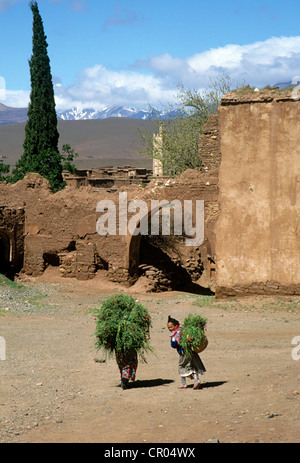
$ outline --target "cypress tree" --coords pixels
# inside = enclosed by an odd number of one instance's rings
[[[37,1],[31,1],[30,6],[33,16],[33,41],[32,56],[29,61],[31,82],[31,90],[30,101],[28,109],[28,119],[25,129],[25,138],[23,146],[23,154],[17,164],[13,172],[13,181],[17,181],[21,179],[29,172],[37,172],[48,179],[54,192],[60,189],[64,186],[62,175],[62,157],[58,149],[59,134],[57,128],[57,119],[50,63],[47,51],[48,46],[42,19],[39,12]]]

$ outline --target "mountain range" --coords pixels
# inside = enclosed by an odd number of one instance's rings
[[[58,112],[58,118],[61,120],[83,120],[96,119],[96,120],[109,118],[114,117],[124,117],[128,118],[137,119],[148,120],[150,115],[148,111],[143,110],[132,107],[116,106],[108,107],[101,110],[96,110],[92,108],[73,108],[69,110],[62,112]]]
[[[27,108],[14,108],[8,107],[3,104],[0,103],[0,125],[15,124],[25,122],[27,119]]]
[[[149,111],[128,106],[115,105],[98,110],[91,108],[77,108],[75,107],[71,109],[57,112],[57,116],[58,120],[68,121],[97,120],[112,118],[125,118],[141,120],[148,120],[152,119],[153,114]],[[27,108],[14,108],[6,106],[0,102],[0,126],[2,125],[15,124],[27,121]],[[293,86],[292,85],[292,81],[274,84],[274,87],[278,87],[281,89]],[[157,110],[157,116],[163,119],[170,117],[162,111]],[[175,118],[179,114],[175,111],[170,115]]]
[[[58,111],[57,114],[58,120],[68,121],[81,120],[100,120],[110,118],[125,118],[143,120],[150,120],[150,112],[142,109],[138,109],[134,107],[128,107],[115,105],[100,110],[96,110],[92,108],[77,108],[75,107],[69,110],[63,111]],[[12,108],[0,103],[0,125],[16,124],[27,121],[27,108]],[[160,117],[164,117],[164,113],[158,111],[157,113]]]

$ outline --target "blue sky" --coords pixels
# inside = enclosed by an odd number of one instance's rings
[[[207,88],[210,79],[215,80],[223,71],[229,75],[234,85],[246,83],[259,87],[280,82],[290,81],[300,74],[300,0],[250,0],[216,0],[212,2],[197,0],[39,0],[38,3],[49,45],[48,49],[55,88],[56,102],[58,110],[69,109],[75,106],[100,108],[116,104],[128,105],[144,108],[149,104],[156,105],[174,101],[180,81],[187,88],[200,89]],[[32,14],[29,7],[29,0],[0,0],[0,101],[8,106],[23,107],[29,103],[30,79],[28,62],[32,48]]]

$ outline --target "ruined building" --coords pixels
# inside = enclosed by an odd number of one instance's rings
[[[93,278],[101,268],[110,279],[128,286],[143,278],[149,283],[149,290],[185,289],[200,292],[211,288],[219,297],[253,294],[300,294],[300,235],[299,228],[300,206],[300,147],[297,123],[300,118],[300,102],[294,99],[291,92],[274,90],[255,92],[249,88],[226,95],[222,100],[218,114],[211,116],[198,143],[203,168],[185,171],[178,179],[153,178],[150,172],[134,172],[128,168],[81,172],[75,177],[67,179],[68,186],[62,191],[52,195],[48,181],[35,174],[30,174],[15,185],[0,184],[0,253],[1,271],[13,273],[22,272],[33,276],[42,274],[49,265],[58,267],[62,276],[83,279]],[[119,218],[119,194],[126,192],[128,201],[142,200],[149,204],[153,200],[167,200],[171,203],[176,200],[204,200],[204,242],[198,246],[186,247],[184,237],[176,236],[107,235],[98,235],[96,226],[99,215],[97,208],[98,201],[109,200],[116,204],[116,217]]]

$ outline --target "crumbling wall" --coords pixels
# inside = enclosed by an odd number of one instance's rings
[[[215,227],[220,213],[219,192],[219,169],[221,161],[220,136],[219,113],[210,115],[207,122],[204,126],[203,132],[199,139],[198,150],[198,154],[202,164],[201,171],[211,177],[205,182],[205,220],[207,228],[205,236],[205,241],[204,248],[202,252],[204,267],[203,274],[201,279],[204,285],[209,285],[215,289],[216,275],[216,242]]]
[[[179,179],[163,181],[160,179],[153,181],[144,189],[139,185],[124,186],[115,192],[103,190],[97,191],[91,187],[76,188],[69,186],[55,194],[51,193],[49,182],[36,174],[29,174],[21,181],[13,185],[0,184],[0,194],[1,204],[11,208],[23,207],[25,213],[24,236],[24,254],[23,273],[35,276],[41,275],[48,265],[57,266],[63,276],[84,279],[93,278],[99,269],[106,269],[109,279],[128,285],[132,284],[144,273],[140,265],[139,243],[134,241],[136,237],[107,235],[101,236],[97,233],[96,224],[100,214],[96,212],[97,203],[102,200],[111,200],[116,206],[116,216],[118,221],[119,192],[127,192],[128,202],[138,199],[144,200],[150,207],[151,201],[156,199],[160,201],[164,199],[171,201],[178,199],[183,202],[186,198],[194,202],[203,199],[205,203],[205,215],[208,219],[205,224],[205,239],[202,246],[186,247],[185,242],[179,242],[169,257],[181,267],[185,268],[193,280],[201,276],[203,265],[206,261],[208,252],[211,252],[211,246],[207,241],[214,242],[210,221],[213,215],[208,200],[217,201],[217,181],[213,172],[203,174],[200,169],[185,172]],[[157,274],[155,287],[159,287],[162,279],[166,283],[165,275]]]
[[[91,186],[94,188],[100,188],[116,190],[122,186],[128,186],[132,184],[139,184],[144,186],[148,184],[153,177],[153,171],[149,169],[130,166],[126,166],[122,167],[108,167],[89,169],[76,169],[75,173],[71,174],[66,171],[62,173],[67,184],[75,187],[86,186]]]
[[[208,119],[207,123],[204,125],[203,132],[199,139],[198,150],[198,155],[201,160],[202,164],[202,170],[205,172],[218,169],[220,165],[221,159],[220,143],[219,126],[219,114],[217,113],[211,115]]]
[[[167,286],[172,289],[176,288],[176,279],[184,279],[185,275],[180,268],[176,276],[170,276],[176,270],[173,264],[184,269],[189,276],[191,280],[204,287],[213,286],[215,277],[214,266],[215,241],[214,226],[218,213],[218,170],[212,170],[204,173],[201,168],[186,170],[179,178],[166,180],[162,186],[159,182],[154,182],[145,189],[141,198],[150,203],[151,200],[161,200],[165,199],[171,203],[175,200],[180,200],[184,207],[184,200],[191,200],[195,206],[197,200],[204,200],[204,240],[201,245],[189,247],[185,245],[185,240],[178,240],[171,236],[163,241],[161,237],[157,247],[170,257],[170,261],[161,267],[153,261],[148,263],[138,261],[141,242],[141,236],[134,236],[130,239],[128,267],[132,274],[140,264],[140,274],[145,274],[159,286]],[[193,218],[197,217],[193,208]],[[168,279],[173,281],[173,285],[168,283]],[[151,245],[156,243],[152,238]],[[159,253],[155,258],[159,261]],[[197,225],[194,221],[193,226]]]
[[[220,200],[220,214],[216,227],[217,283],[216,294],[220,297],[225,296],[255,294],[300,294],[300,230],[299,226],[300,210],[300,101],[292,99],[291,92],[275,90],[256,92],[250,90],[227,94],[223,99],[219,109],[220,133],[221,138],[220,145],[222,156],[219,175]]]

